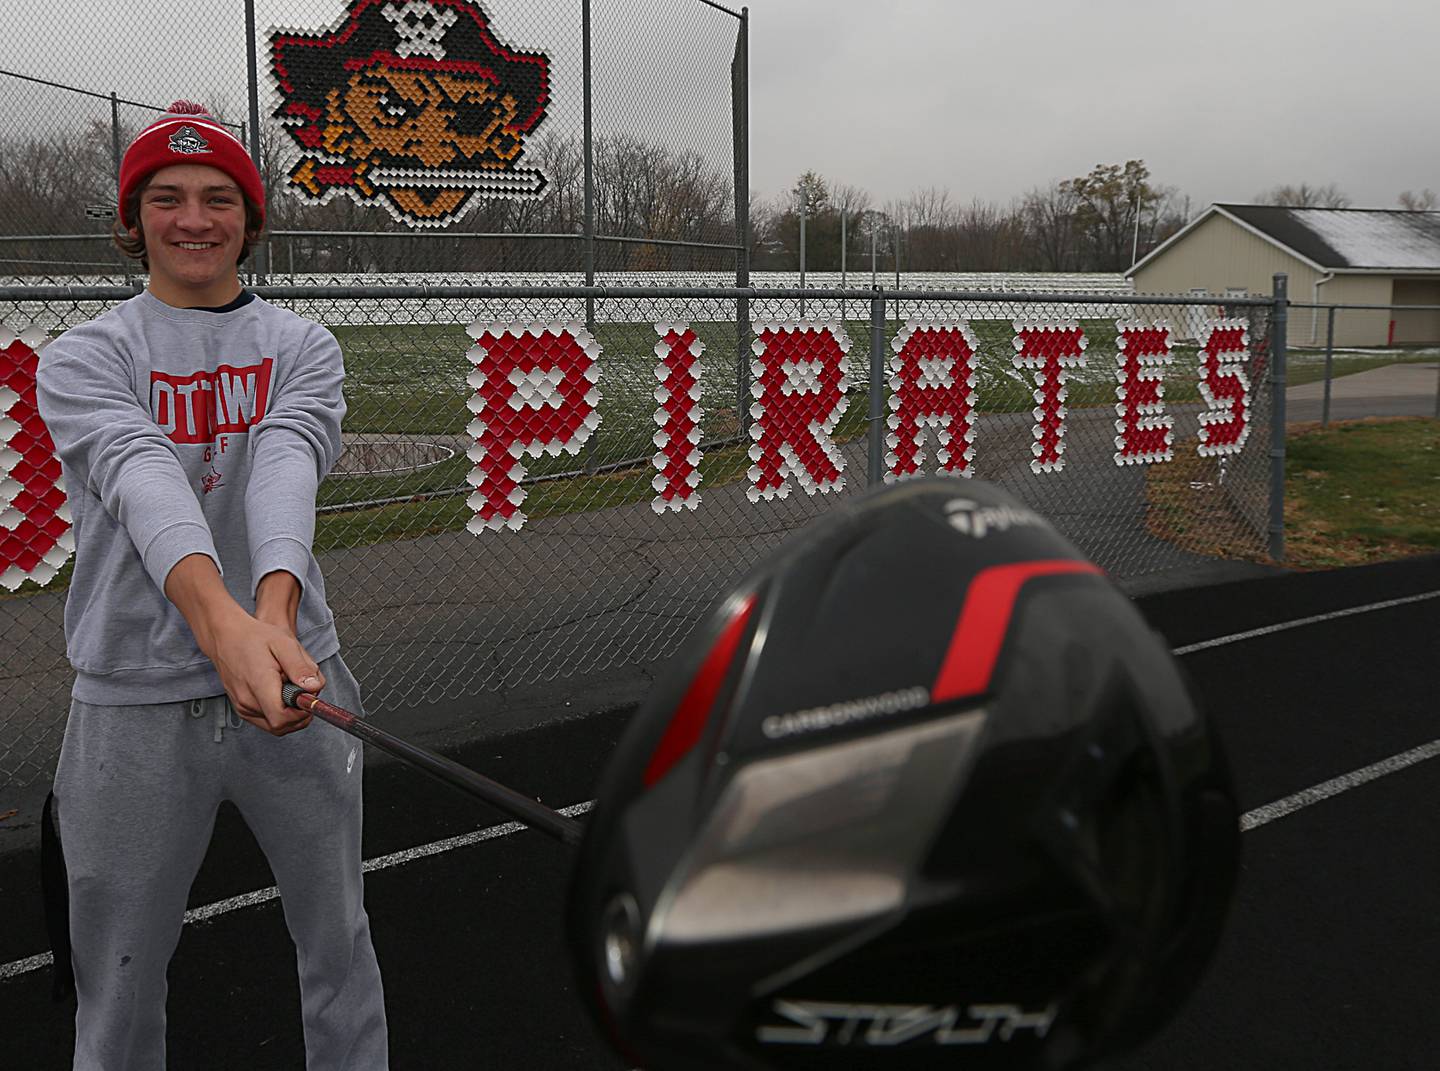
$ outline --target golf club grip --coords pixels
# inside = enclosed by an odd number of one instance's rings
[[[530,827],[571,845],[578,845],[581,838],[581,824],[530,798],[481,775],[450,759],[394,736],[342,708],[334,706],[288,682],[282,686],[282,695],[286,705],[303,710],[368,743],[372,744],[454,788],[493,806]]]

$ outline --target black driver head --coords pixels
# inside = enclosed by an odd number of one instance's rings
[[[1054,1068],[1080,1066],[1150,1034],[1191,990],[1217,939],[1236,876],[1239,836],[1234,796],[1217,741],[1168,649],[1119,590],[1039,516],[993,487],[974,481],[910,480],[856,499],[814,524],[726,594],[688,640],[627,729],[602,782],[572,882],[569,927],[582,989],[602,1025],[629,1058],[650,1069],[939,1067]]]

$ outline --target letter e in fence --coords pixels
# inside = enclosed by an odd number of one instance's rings
[[[844,488],[844,460],[830,437],[848,405],[846,359],[851,343],[842,325],[810,322],[758,322],[752,348],[751,435],[748,499],[787,497],[792,478],[810,495]]]
[[[1077,321],[1015,320],[1014,327],[1015,368],[1022,370],[1033,370],[1036,387],[1032,394],[1036,405],[1032,412],[1034,418],[1031,468],[1034,473],[1061,471],[1064,467],[1064,444],[1068,370],[1085,366],[1087,339]]]
[[[653,371],[658,382],[653,395],[658,407],[653,413],[657,429],[652,439],[657,450],[652,458],[657,474],[651,481],[656,494],[651,505],[656,513],[684,508],[695,509],[699,503],[701,422],[704,414],[701,405],[700,359],[705,347],[688,325],[660,323],[654,325],[659,339],[653,349],[658,360]]]
[[[1173,457],[1173,417],[1164,413],[1164,368],[1173,361],[1171,327],[1164,320],[1152,325],[1117,321],[1117,365],[1115,463],[1120,466],[1171,461]]]
[[[467,330],[476,341],[467,354],[473,366],[467,382],[475,390],[467,404],[474,417],[466,429],[475,442],[466,454],[475,464],[467,480],[475,489],[466,502],[475,513],[467,527],[473,533],[504,529],[519,530],[525,523],[523,481],[526,471],[520,457],[578,453],[600,423],[597,363],[601,348],[583,326],[576,324],[481,324],[475,322]]]
[[[974,456],[977,341],[966,322],[911,320],[892,342],[893,355],[888,362],[888,381],[890,386],[885,482],[922,475],[926,432],[933,437],[934,455],[939,474],[969,477]]]
[[[15,333],[0,323],[0,587],[13,592],[26,580],[42,585],[49,583],[74,552],[74,538],[61,468],[51,436],[39,413],[35,380],[39,351],[46,339],[45,332],[32,326]]]
[[[1250,382],[1242,366],[1249,356],[1248,324],[1243,320],[1215,319],[1207,322],[1201,336],[1199,390],[1208,409],[1200,415],[1198,455],[1205,456],[1236,454],[1242,450],[1249,434]]]

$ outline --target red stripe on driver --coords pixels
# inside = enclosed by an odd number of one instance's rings
[[[932,703],[981,694],[988,690],[1020,589],[1030,580],[1043,576],[1082,573],[1103,574],[1099,568],[1089,562],[1070,560],[1044,560],[996,566],[981,571],[970,584],[950,645],[932,689]]]
[[[709,716],[716,697],[726,676],[755,603],[755,595],[751,594],[740,605],[707,655],[677,707],[642,777],[647,789],[664,776],[698,741]]]

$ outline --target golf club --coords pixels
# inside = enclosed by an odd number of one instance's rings
[[[399,738],[373,725],[351,712],[327,702],[287,681],[282,687],[282,697],[287,706],[305,711],[367,743],[372,744],[450,786],[493,806],[530,827],[572,846],[580,842],[582,827],[579,823],[536,801],[439,754]]]
[[[581,994],[602,1030],[632,1064],[686,1070],[955,1067],[1052,1070],[1090,1065],[1153,1034],[1191,993],[1218,940],[1238,872],[1238,813],[1222,748],[1171,653],[1122,592],[1036,513],[982,482],[928,478],[862,494],[808,527],[718,599],[632,717],[603,774],[595,807],[585,825],[287,684],[284,700],[579,849],[567,897],[568,931]]]

